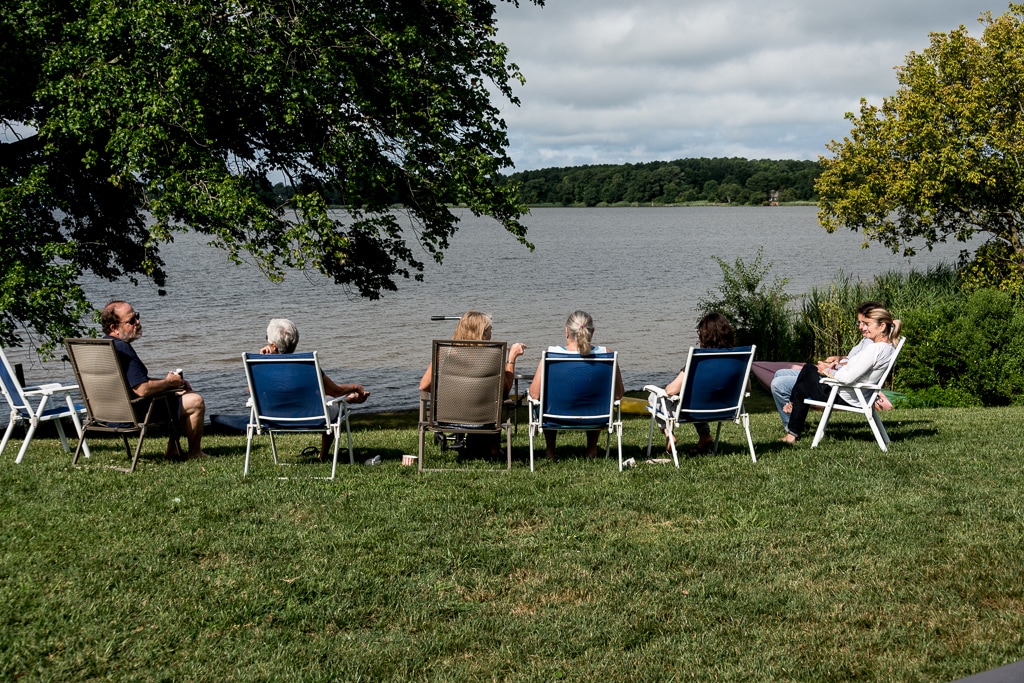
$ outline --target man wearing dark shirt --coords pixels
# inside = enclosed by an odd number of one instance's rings
[[[205,404],[201,395],[193,391],[189,383],[180,375],[170,371],[164,379],[153,379],[148,376],[148,370],[130,344],[142,336],[142,327],[140,316],[129,303],[122,301],[111,301],[101,312],[101,324],[105,336],[114,340],[121,364],[129,385],[138,397],[147,397],[167,391],[180,391],[180,412],[181,428],[188,442],[188,459],[206,456],[201,447],[205,412]],[[166,453],[170,457],[179,457],[174,439],[169,439]]]

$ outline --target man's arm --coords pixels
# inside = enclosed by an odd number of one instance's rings
[[[169,372],[166,378],[162,379],[150,379],[133,387],[133,391],[140,397],[145,397],[165,392],[185,389],[188,390],[188,386],[181,376],[173,372]]]
[[[362,403],[367,399],[370,393],[362,385],[356,384],[338,384],[329,378],[326,374],[322,374],[325,393],[330,396],[334,397],[345,396],[348,403]]]

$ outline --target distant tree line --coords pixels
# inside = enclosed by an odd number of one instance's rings
[[[749,160],[741,158],[700,158],[619,165],[594,165],[543,169],[513,173],[499,184],[520,183],[520,201],[528,205],[582,206],[616,205],[662,205],[690,203],[761,205],[773,202],[816,202],[815,182],[822,170],[818,161],[780,160]],[[277,182],[271,191],[281,203],[288,203],[295,191],[293,187]],[[345,205],[341,193],[327,188],[323,193],[331,205]],[[393,203],[400,204],[400,198],[396,195]]]
[[[507,181],[521,184],[521,200],[528,205],[594,206],[605,205],[661,205],[698,202],[749,205],[761,205],[773,202],[817,201],[814,184],[822,169],[817,161],[781,160],[749,160],[741,158],[699,158],[621,165],[597,165],[541,169],[510,174]]]

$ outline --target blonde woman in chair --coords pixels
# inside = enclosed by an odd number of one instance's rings
[[[471,309],[462,315],[452,336],[452,340],[489,341],[492,337],[492,319],[490,315]],[[465,443],[470,453],[495,457],[500,454],[500,434],[492,435],[479,435],[471,434],[466,436]],[[521,341],[508,345],[507,358],[504,368],[504,385],[503,398],[507,398],[515,380],[515,369],[516,359],[524,353],[527,347]],[[430,362],[419,384],[420,392],[430,392],[432,387],[432,364]]]
[[[480,340],[489,341],[492,336],[492,319],[490,315],[477,311],[468,311],[462,315],[452,336],[452,340]],[[506,364],[504,370],[504,390],[506,397],[512,388],[514,381],[516,359],[524,353],[527,347],[524,343],[517,342],[511,344],[508,348]],[[432,379],[432,362],[427,368],[419,384],[420,391],[430,391]]]
[[[798,440],[804,430],[809,407],[805,402],[807,398],[817,401],[828,401],[828,391],[820,382],[821,376],[833,377],[845,383],[863,382],[874,383],[881,380],[900,337],[902,328],[901,321],[893,318],[889,311],[880,306],[857,314],[857,324],[863,338],[849,353],[845,363],[820,361],[816,364],[806,364],[801,370],[792,391],[789,419],[786,435],[780,440],[784,443],[793,444]],[[846,405],[856,405],[857,397],[848,390],[841,390],[836,400]]]

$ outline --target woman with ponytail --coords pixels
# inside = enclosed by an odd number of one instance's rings
[[[786,406],[790,412],[789,422],[782,442],[794,444],[804,430],[809,407],[803,400],[807,398],[818,401],[827,401],[829,389],[820,383],[820,376],[834,377],[845,383],[863,382],[872,383],[878,382],[885,371],[901,334],[901,320],[893,320],[892,314],[880,305],[866,310],[858,309],[857,324],[864,339],[850,351],[845,361],[820,361],[816,364],[806,364],[800,371],[791,395],[791,403]],[[836,401],[848,405],[858,405],[856,393],[850,390],[841,389]]]
[[[592,317],[584,311],[578,310],[568,316],[565,328],[565,346],[553,346],[548,348],[548,352],[563,353],[577,353],[582,356],[588,356],[594,353],[605,353],[610,351],[607,347],[593,345],[594,323]],[[600,430],[587,431],[586,456],[591,457],[596,455]],[[545,430],[546,454],[549,459],[555,458],[557,430]],[[541,386],[542,360],[535,374],[529,390],[530,396],[539,400]],[[616,367],[616,386],[614,396],[616,400],[621,398],[624,392],[623,382],[618,367]]]

